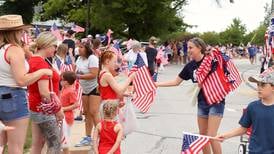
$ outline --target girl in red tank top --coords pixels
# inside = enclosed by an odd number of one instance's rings
[[[102,101],[107,100],[119,99],[122,98],[124,93],[127,89],[127,88],[134,78],[135,77],[135,73],[132,73],[123,84],[118,84],[113,75],[114,74],[117,72],[115,70],[118,68],[117,63],[117,57],[115,53],[111,51],[106,51],[102,53],[100,59],[100,71],[98,80],[99,85],[99,89],[101,98]]]
[[[93,145],[95,154],[121,154],[120,148],[120,144],[122,139],[123,133],[123,129],[121,125],[122,124],[117,123],[114,119],[118,113],[118,102],[113,100],[112,101],[108,100],[103,106],[104,119],[97,125],[95,130],[94,133],[94,141]]]

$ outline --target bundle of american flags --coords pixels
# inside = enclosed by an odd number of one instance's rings
[[[132,103],[140,110],[144,113],[145,113],[148,111],[152,104],[154,100],[156,93],[156,86],[151,77],[147,67],[146,66],[140,54],[137,54],[137,58],[135,63],[129,74],[136,72],[136,75],[134,80],[133,81],[133,85],[136,92],[136,97],[134,98]]]
[[[264,47],[263,54],[265,58],[265,61],[263,65],[263,70],[267,69],[268,67],[269,62],[271,58],[272,53],[274,53],[274,16],[271,20],[271,24],[268,28],[265,34],[264,39]]]
[[[180,154],[198,154],[204,146],[208,143],[209,143],[209,141],[210,137],[206,136],[192,134],[190,133],[185,133],[184,131],[183,140],[182,149],[182,153]]]
[[[198,83],[201,87],[204,95],[208,104],[218,103],[222,101],[228,93],[234,90],[240,85],[241,81],[242,81],[238,70],[231,60],[228,56],[222,54],[218,49],[214,49],[209,55],[206,55],[198,69],[196,70],[195,75]]]

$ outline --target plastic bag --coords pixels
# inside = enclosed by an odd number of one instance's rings
[[[137,121],[136,114],[135,114],[133,106],[131,101],[131,97],[127,97],[126,100],[126,102],[125,106],[119,116],[120,123],[121,123],[124,129],[124,132],[123,132],[125,136],[131,133],[135,130],[137,129]]]

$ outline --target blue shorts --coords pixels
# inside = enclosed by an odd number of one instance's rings
[[[29,116],[28,103],[26,93],[26,89],[20,88],[10,87],[0,86],[0,120],[7,122],[19,119],[25,118]]]
[[[225,101],[221,101],[220,103],[216,104],[208,105],[207,102],[203,101],[199,101],[198,104],[198,117],[208,118],[208,116],[216,116],[223,117],[225,104]]]

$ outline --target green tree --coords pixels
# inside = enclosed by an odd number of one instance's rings
[[[224,31],[220,33],[220,37],[222,40],[222,41],[224,44],[231,43],[234,45],[240,45],[244,40],[244,36],[246,32],[246,28],[244,24],[242,24],[241,20],[238,18],[234,18],[231,25]]]
[[[34,12],[34,6],[39,2],[42,0],[6,0],[1,2],[3,2],[3,5],[0,6],[0,15],[11,14],[18,14],[22,15],[23,19],[24,22],[29,24],[30,22],[31,24]]]
[[[249,33],[245,36],[245,41],[244,41],[246,45],[249,41],[251,44],[262,45],[264,44],[264,37],[267,27],[263,24],[260,25],[260,26],[253,31]]]
[[[264,27],[265,26],[269,26],[271,14],[271,8],[268,3],[266,3],[264,8],[265,10],[265,14],[263,22]]]
[[[213,45],[221,44],[222,43],[220,38],[219,33],[212,31],[214,32],[205,32],[199,36],[208,44]]]
[[[90,18],[92,32],[100,32],[102,33],[106,31],[106,29],[111,28],[115,33],[113,34],[128,37],[132,37],[138,39],[146,39],[152,35],[159,36],[165,35],[177,31],[184,30],[188,25],[182,22],[182,18],[177,17],[177,11],[180,10],[183,5],[186,5],[186,0],[159,0],[155,1],[141,0],[91,0],[91,20]],[[44,4],[44,15],[46,19],[58,18],[62,19],[66,21],[71,21],[84,24],[86,21],[87,9],[87,5],[84,5],[86,1],[72,0],[48,0],[48,2]]]

